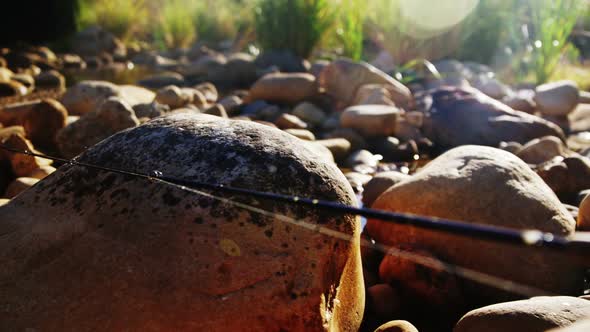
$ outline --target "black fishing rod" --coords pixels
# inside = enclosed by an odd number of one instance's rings
[[[487,225],[469,223],[441,218],[421,216],[410,214],[391,212],[367,208],[360,208],[335,202],[295,196],[264,192],[248,189],[232,187],[221,184],[215,184],[174,178],[166,176],[158,172],[148,174],[97,165],[70,159],[61,158],[28,151],[15,149],[0,143],[0,148],[10,152],[28,155],[60,162],[67,164],[85,167],[150,180],[158,180],[168,183],[193,189],[200,188],[225,193],[236,194],[322,209],[339,213],[356,215],[371,219],[377,219],[386,222],[409,225],[421,228],[445,232],[454,234],[516,245],[541,247],[553,249],[569,249],[590,250],[590,236],[574,236],[570,238],[547,233],[537,230],[518,230]]]

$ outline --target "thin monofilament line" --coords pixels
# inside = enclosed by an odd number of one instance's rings
[[[400,213],[364,208],[359,208],[334,202],[302,197],[257,191],[248,189],[231,187],[220,184],[213,184],[168,177],[161,174],[155,176],[132,171],[108,167],[31,152],[16,149],[0,144],[0,148],[9,151],[85,167],[146,179],[158,178],[164,180],[169,184],[194,188],[194,187],[267,199],[288,203],[308,206],[336,212],[342,214],[352,214],[387,222],[408,225],[486,240],[524,246],[535,246],[556,249],[590,249],[590,241],[582,238],[577,238],[573,241],[567,238],[535,230],[517,230],[487,225],[475,224],[439,218]]]
[[[516,294],[528,297],[539,296],[543,295],[548,296],[556,295],[554,293],[478,271],[453,264],[444,262],[442,260],[421,255],[394,247],[378,243],[374,243],[366,239],[360,238],[359,244],[363,247],[368,247],[388,255],[394,256],[409,260],[423,266],[428,267],[434,270],[441,270],[451,275],[455,276]],[[357,240],[355,236],[326,227],[321,225],[308,222],[302,219],[297,219],[281,214],[262,209],[258,207],[209,193],[196,189],[178,185],[159,178],[152,178],[152,180],[174,186],[182,190],[206,197],[228,204],[287,223],[306,229],[310,231],[348,242],[353,243]]]
[[[96,169],[141,178],[171,186],[179,189],[226,203],[259,214],[321,234],[334,238],[353,243],[357,241],[355,236],[302,220],[298,220],[285,215],[265,210],[258,207],[209,193],[177,183],[184,180],[174,179],[170,180],[162,175],[154,176],[130,171],[107,167],[56,157],[49,156],[28,151],[23,151],[8,147],[0,144],[0,148],[13,152],[63,162],[68,164]],[[360,246],[371,248],[388,255],[399,257],[436,270],[442,270],[450,274],[496,288],[529,297],[543,295],[554,295],[550,292],[468,268],[444,262],[438,259],[421,255],[408,251],[360,238]],[[280,195],[282,199],[289,198],[289,202],[295,203],[307,200],[315,207],[321,207],[318,200]],[[232,189],[236,192],[246,194],[250,192],[237,188],[224,187],[223,185],[214,185],[204,184],[203,186],[215,190]],[[347,210],[342,214],[359,214],[354,212],[359,208],[342,205]],[[333,202],[322,202],[331,204],[340,205]],[[275,195],[268,193],[259,193],[267,195]],[[272,196],[264,196],[264,198],[272,198]],[[376,212],[382,211],[372,210]]]

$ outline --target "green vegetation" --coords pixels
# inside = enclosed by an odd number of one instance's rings
[[[124,41],[128,41],[138,34],[145,30],[148,16],[148,10],[144,0],[101,0],[97,1],[89,0],[79,0],[77,23],[79,30],[92,25],[98,25],[103,27]]]
[[[191,6],[189,2],[181,0],[171,0],[165,2],[160,10],[160,19],[154,32],[154,37],[159,45],[163,45],[169,48],[182,47],[188,47],[196,39],[196,28],[194,18],[195,8]]]
[[[582,8],[580,1],[562,0],[536,0],[532,2],[531,11],[531,22],[530,26],[532,46],[527,49],[531,52],[530,61],[531,70],[534,74],[536,83],[542,83],[547,81],[555,69],[561,57],[570,45],[568,41],[568,38],[576,22]]]
[[[196,33],[199,39],[212,42],[216,41],[231,40],[239,38],[240,33],[245,33],[252,29],[253,23],[253,12],[255,4],[254,0],[199,0],[196,5],[193,19],[196,23]]]
[[[540,83],[549,80],[566,53],[570,55],[568,63],[576,63],[568,37],[573,29],[590,29],[590,0],[487,0],[452,2],[444,2],[434,10],[429,6],[421,6],[419,2],[400,0],[146,0],[73,0],[77,7],[77,24],[79,29],[95,24],[101,25],[126,42],[142,41],[153,42],[160,47],[188,47],[197,39],[206,42],[234,41],[234,49],[243,49],[253,40],[263,49],[289,50],[301,57],[308,58],[314,54],[327,57],[344,56],[357,60],[373,58],[377,49],[386,49],[400,67],[417,59],[427,59],[431,61],[446,57],[493,65],[506,81],[528,80]],[[434,29],[430,23],[446,16],[451,17],[447,25]],[[465,11],[465,15],[454,17],[454,7]],[[407,11],[413,7],[421,9],[408,16]],[[368,50],[363,50],[363,45],[369,45]]]
[[[343,55],[357,61],[361,59],[363,51],[364,31],[364,24],[366,13],[366,1],[360,0],[343,0],[340,7],[338,25],[337,23],[336,33],[338,44],[340,44],[342,48],[342,55]]]
[[[255,12],[255,29],[258,42],[263,49],[290,50],[295,54],[304,58],[308,58],[316,47],[329,32],[336,20],[337,12],[329,0],[260,0]]]

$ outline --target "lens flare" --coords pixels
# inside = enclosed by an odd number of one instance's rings
[[[399,0],[399,7],[402,18],[405,22],[413,27],[406,32],[415,38],[429,38],[447,31],[462,21],[477,7],[479,0],[441,0],[434,2],[430,0]]]

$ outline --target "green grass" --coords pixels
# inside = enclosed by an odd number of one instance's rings
[[[154,36],[157,44],[170,48],[187,47],[191,45],[196,38],[195,8],[191,1],[181,0],[170,0],[165,2],[159,10],[159,22],[155,25]]]
[[[567,49],[569,45],[568,38],[580,14],[581,8],[581,1],[563,0],[533,0],[531,8],[531,28],[534,41],[532,42],[531,63],[532,71],[535,76],[536,83],[543,83],[547,81],[555,69],[561,57]]]
[[[357,61],[361,59],[363,52],[364,30],[364,23],[366,16],[366,1],[360,0],[343,0],[340,7],[339,16],[337,27],[335,32],[337,37],[338,42],[342,48],[342,55],[343,55]]]
[[[253,28],[253,12],[255,4],[255,0],[199,0],[196,4],[194,18],[196,25],[196,33],[199,39],[211,42],[215,42],[239,38],[240,33],[245,33]]]
[[[146,4],[144,0],[79,0],[77,21],[78,29],[82,29],[92,25],[99,25],[119,38],[124,41],[128,41],[134,38],[136,34],[140,33],[145,30],[145,26],[149,15]]]
[[[309,58],[316,47],[332,28],[337,18],[337,11],[329,0],[260,0],[256,6],[254,23],[257,40],[262,48],[268,50],[289,50],[300,57]]]

